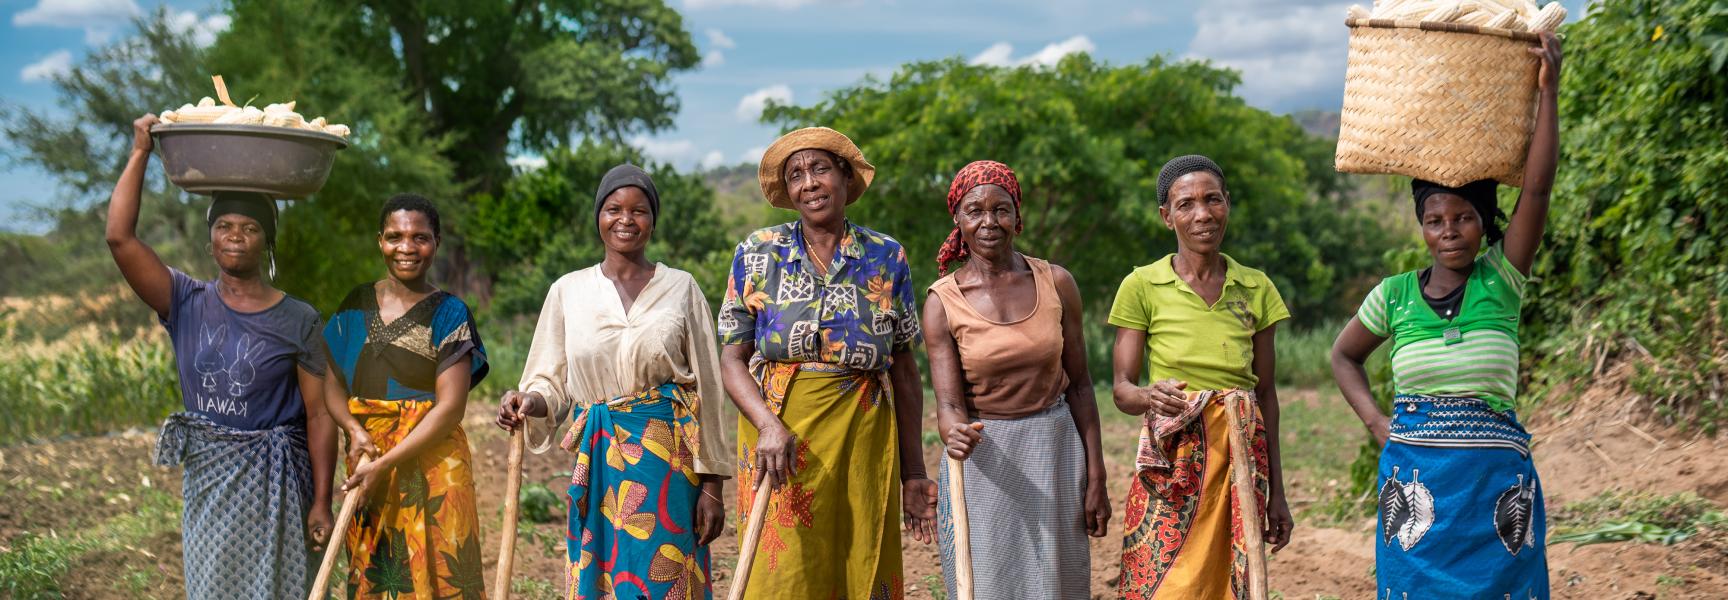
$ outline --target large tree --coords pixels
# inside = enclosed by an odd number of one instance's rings
[[[232,0],[233,25],[216,45],[215,61],[231,74],[250,76],[264,88],[313,91],[353,83],[408,106],[426,137],[443,142],[442,152],[467,190],[496,193],[511,173],[505,158],[512,149],[541,152],[566,145],[579,136],[619,140],[631,133],[664,129],[678,110],[669,75],[696,65],[699,58],[679,14],[659,0],[440,0],[431,2],[304,0]]]
[[[1382,229],[1341,205],[1339,176],[1330,169],[1331,143],[1305,134],[1294,121],[1250,107],[1232,93],[1238,75],[1203,63],[1153,58],[1140,65],[1112,66],[1075,54],[1053,68],[975,66],[956,60],[907,64],[885,81],[871,80],[833,92],[812,107],[771,106],[765,118],[786,127],[828,125],[852,137],[878,169],[870,192],[848,213],[854,220],[897,237],[908,248],[918,281],[932,282],[936,249],[953,226],[943,201],[950,181],[960,167],[979,158],[1002,161],[1016,170],[1025,194],[1026,231],[1020,244],[1027,252],[1062,264],[1074,273],[1091,308],[1107,308],[1121,279],[1137,265],[1148,264],[1174,248],[1174,239],[1158,217],[1156,176],[1164,161],[1182,154],[1208,154],[1224,168],[1234,201],[1227,252],[1244,263],[1264,270],[1275,282],[1301,323],[1348,312],[1355,300],[1344,293],[1353,280],[1377,274],[1388,242]]]

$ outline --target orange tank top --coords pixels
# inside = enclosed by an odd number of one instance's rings
[[[1048,261],[1024,256],[1032,271],[1037,297],[1034,309],[1023,318],[1010,322],[993,322],[977,312],[963,295],[952,274],[937,281],[930,288],[942,301],[950,333],[956,341],[964,375],[966,401],[971,411],[983,419],[1014,419],[1038,413],[1054,404],[1068,385],[1068,378],[1062,364],[1063,341],[1062,330],[1063,309]]]

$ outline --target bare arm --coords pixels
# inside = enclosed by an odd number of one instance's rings
[[[1373,334],[1353,316],[1336,339],[1330,355],[1332,372],[1341,392],[1350,406],[1380,444],[1384,445],[1388,435],[1389,419],[1374,402],[1364,364],[1368,358],[1386,339]]]
[[[755,350],[753,341],[722,346],[720,358],[720,375],[726,392],[740,412],[758,431],[754,465],[757,486],[765,481],[771,489],[794,476],[796,468],[795,460],[796,438],[767,405],[755,377],[749,371],[748,363]]]
[[[1268,500],[1267,542],[1273,545],[1272,551],[1276,552],[1288,544],[1293,526],[1293,520],[1289,513],[1282,474],[1279,435],[1279,403],[1276,384],[1275,324],[1253,334],[1253,361],[1252,366],[1258,380],[1255,391],[1264,426],[1267,449],[1270,494]]]
[[[1533,48],[1529,51],[1540,58],[1538,104],[1535,126],[1526,161],[1521,194],[1505,235],[1504,251],[1508,261],[1523,274],[1528,275],[1533,264],[1534,257],[1543,236],[1558,159],[1559,141],[1557,109],[1557,94],[1562,60],[1561,43],[1553,33],[1542,33],[1542,48]]]
[[[329,379],[312,373],[301,367],[296,367],[296,374],[305,409],[308,446],[311,461],[313,480],[312,505],[308,519],[309,539],[315,548],[321,549],[329,540],[331,526],[330,522],[331,489],[337,452],[335,431],[328,413],[324,408],[325,385],[322,380]]]
[[[1106,534],[1110,511],[1106,488],[1107,474],[1102,457],[1100,417],[1087,361],[1083,327],[1083,302],[1075,280],[1067,270],[1057,266],[1052,266],[1058,294],[1062,304],[1063,368],[1068,380],[1065,396],[1084,448],[1086,459],[1086,489],[1085,508],[1088,533],[1095,538]]]
[[[402,441],[380,457],[355,471],[343,485],[344,490],[353,489],[358,484],[362,487],[368,486],[371,477],[406,463],[447,437],[460,422],[464,414],[472,376],[470,360],[457,360],[438,374],[435,385],[435,402],[433,407]]]
[[[965,388],[963,368],[958,352],[957,342],[950,331],[942,301],[937,294],[931,293],[927,297],[924,309],[923,329],[926,337],[926,350],[930,365],[932,385],[937,401],[938,430],[942,435],[948,455],[959,460],[965,460],[982,437],[982,423],[972,423],[964,401]]]
[[[889,377],[893,392],[893,402],[896,418],[902,481],[927,478],[927,470],[922,457],[922,419],[923,401],[922,378],[912,351],[908,349],[894,352],[889,372]]]
[[[1185,407],[1185,400],[1180,390],[1187,384],[1174,380],[1158,381],[1144,387],[1139,386],[1141,366],[1144,362],[1144,354],[1148,332],[1137,329],[1118,327],[1113,352],[1113,398],[1118,409],[1127,414],[1138,416],[1152,410],[1162,415],[1173,416],[1180,413]]]
[[[168,318],[172,299],[172,277],[167,267],[153,249],[135,236],[143,185],[153,143],[148,130],[158,121],[154,114],[147,114],[133,122],[134,141],[124,169],[111,196],[106,227],[106,241],[113,257],[123,276],[136,295],[162,318]]]

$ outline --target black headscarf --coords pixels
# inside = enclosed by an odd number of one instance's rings
[[[1505,217],[1497,202],[1497,182],[1492,179],[1477,180],[1458,187],[1452,187],[1421,179],[1412,179],[1412,192],[1416,215],[1419,221],[1423,216],[1426,200],[1433,195],[1443,193],[1455,195],[1469,202],[1475,209],[1481,220],[1487,242],[1491,245],[1500,241],[1503,236],[1500,223]]]
[[[626,163],[613,167],[603,177],[595,196],[593,217],[596,221],[606,198],[611,194],[624,187],[636,187],[642,190],[649,202],[651,215],[657,224],[659,205],[658,192],[649,174],[637,166]]]
[[[1207,157],[1199,155],[1184,155],[1172,159],[1161,168],[1158,179],[1157,197],[1160,207],[1167,204],[1169,190],[1176,180],[1187,174],[1198,171],[1210,172],[1217,177],[1221,186],[1227,193],[1227,187],[1223,173],[1216,163]]]
[[[267,247],[274,247],[277,230],[275,201],[268,195],[254,192],[218,191],[213,194],[213,200],[207,212],[207,227],[213,227],[217,219],[223,215],[236,214],[252,218],[259,223],[265,234]]]

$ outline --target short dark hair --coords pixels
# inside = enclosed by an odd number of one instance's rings
[[[441,237],[441,223],[438,211],[431,201],[423,196],[411,193],[401,193],[392,196],[386,200],[379,216],[379,228],[381,232],[389,215],[398,211],[420,212],[428,219],[436,237]]]

